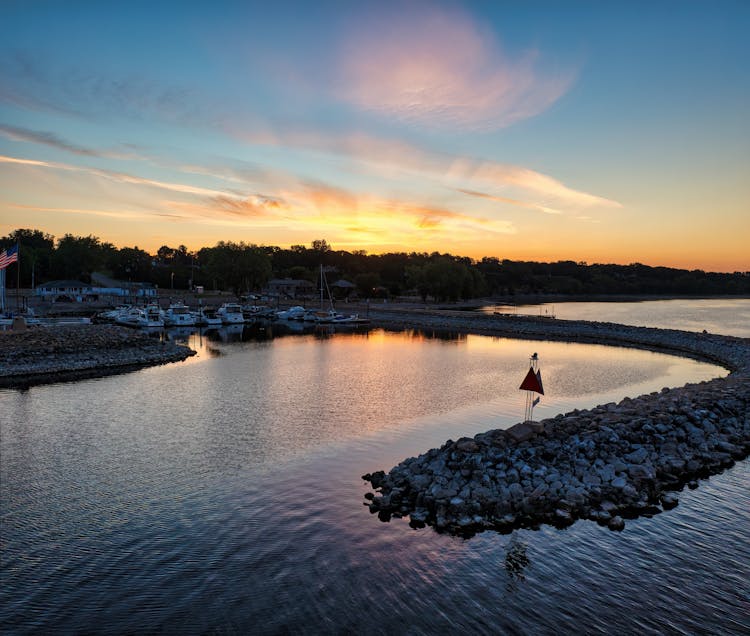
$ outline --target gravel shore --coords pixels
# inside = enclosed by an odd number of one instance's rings
[[[25,388],[31,385],[101,376],[129,371],[139,368],[183,360],[195,354],[191,349],[169,342],[164,342],[128,328],[106,325],[69,325],[50,327],[37,327],[18,332],[10,331],[0,331],[0,388]]]
[[[519,423],[507,430],[495,430],[453,441],[414,458],[406,459],[387,473],[380,471],[362,476],[375,490],[365,494],[370,510],[384,520],[408,516],[413,527],[429,525],[440,531],[468,535],[491,528],[505,533],[517,527],[535,527],[544,522],[562,527],[580,519],[591,519],[614,530],[623,530],[626,518],[654,514],[678,505],[677,491],[686,485],[697,488],[699,479],[723,470],[750,454],[750,340],[718,335],[580,321],[564,321],[544,318],[488,315],[472,312],[400,311],[396,309],[370,313],[374,323],[385,327],[430,329],[541,340],[559,340],[628,346],[680,354],[722,365],[730,371],[727,377],[671,389],[584,410],[578,410],[539,422]]]

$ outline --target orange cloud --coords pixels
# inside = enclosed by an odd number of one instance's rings
[[[412,185],[425,185],[429,190],[439,183],[465,193],[483,193],[499,201],[552,214],[564,212],[569,209],[600,207],[613,209],[623,207],[619,202],[571,187],[552,177],[528,168],[468,157],[457,156],[429,151],[402,140],[376,137],[365,133],[357,132],[342,135],[322,134],[316,131],[280,130],[271,136],[259,136],[250,131],[231,130],[230,135],[248,143],[301,150],[321,151],[347,159],[347,169],[372,177],[381,177],[393,182],[397,181],[408,182]]]
[[[276,199],[254,195],[244,199],[238,199],[223,195],[219,195],[209,200],[209,205],[212,204],[222,211],[235,215],[243,217],[263,217],[283,207],[280,201]]]

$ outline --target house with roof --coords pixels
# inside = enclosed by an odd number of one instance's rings
[[[36,286],[34,294],[43,300],[53,302],[91,302],[104,297],[111,297],[115,299],[136,298],[155,298],[157,294],[157,287],[148,283],[124,283],[119,286],[96,286],[76,280],[54,280]]]

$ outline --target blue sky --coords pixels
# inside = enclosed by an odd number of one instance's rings
[[[155,250],[163,244],[196,248],[226,239],[284,246],[325,238],[336,248],[381,251],[444,251],[476,257],[625,263],[638,262],[722,271],[750,270],[746,236],[750,236],[750,45],[750,2],[679,2],[275,3],[136,3],[6,1],[0,33],[0,233],[31,226],[55,234],[94,234],[109,242]]]

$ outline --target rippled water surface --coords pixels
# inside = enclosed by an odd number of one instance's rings
[[[476,337],[436,338],[412,332],[394,333],[293,335],[247,330],[189,337],[199,355],[189,361],[101,379],[0,392],[0,485],[2,560],[0,631],[7,633],[90,632],[99,633],[504,633],[746,633],[750,628],[750,472],[747,461],[681,495],[679,507],[652,518],[629,521],[624,532],[616,534],[587,521],[563,530],[516,531],[509,536],[486,532],[468,540],[410,528],[402,519],[383,524],[364,507],[362,473],[385,468],[455,437],[512,425],[523,413],[523,397],[517,389],[532,351],[540,353],[546,393],[536,418],[725,374],[723,369],[689,360],[629,349]]]

